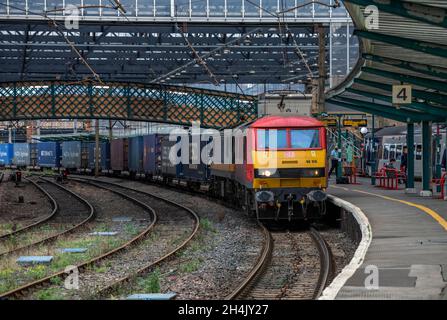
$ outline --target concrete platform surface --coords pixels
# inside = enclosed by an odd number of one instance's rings
[[[339,185],[329,184],[328,193],[351,203],[361,209],[370,221],[372,232],[372,240],[362,265],[356,271],[353,276],[349,278],[337,295],[335,299],[447,299],[447,202],[437,199],[421,197],[417,194],[405,194],[403,185],[401,190],[386,190],[370,185],[370,179],[360,179],[361,185]]]

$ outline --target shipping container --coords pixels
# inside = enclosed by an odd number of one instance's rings
[[[100,170],[105,171],[110,169],[110,144],[107,142],[101,142],[99,145],[99,164]],[[88,168],[94,171],[95,167],[95,158],[96,144],[95,142],[91,142],[89,143],[88,144]]]
[[[111,141],[110,148],[110,154],[111,154],[110,158],[111,168],[114,172],[118,173],[122,171],[128,171],[128,138],[118,138],[120,139],[115,139]]]
[[[33,143],[14,143],[14,156],[12,162],[13,166],[19,168],[28,167],[32,168],[37,166],[37,144]]]
[[[207,180],[209,176],[209,172],[208,163],[204,163],[202,160],[202,151],[207,152],[205,148],[210,148],[207,147],[208,141],[200,141],[201,137],[199,135],[198,140],[193,140],[191,135],[190,137],[189,150],[189,163],[180,163],[178,171],[178,177],[181,179],[194,182],[201,182]]]
[[[178,176],[180,168],[180,164],[174,164],[169,157],[170,151],[171,153],[171,148],[178,142],[174,141],[170,141],[168,137],[167,136],[162,138],[161,145],[161,175],[165,177],[173,178]],[[181,155],[181,150],[177,151],[177,156],[180,157]]]
[[[129,170],[132,174],[137,173],[143,173],[143,153],[144,149],[143,138],[142,136],[139,136],[135,137],[130,137],[128,141],[128,164]]]
[[[6,143],[4,144],[0,144],[0,166],[9,166],[12,164],[12,160],[14,155],[13,152],[13,144]]]
[[[61,152],[61,147],[59,142],[42,142],[37,144],[37,165],[42,168],[60,168]]]
[[[161,164],[162,154],[161,156],[162,148],[162,139],[167,135],[157,134],[151,134],[143,137],[144,148],[143,149],[143,168],[146,175],[150,177],[160,173],[161,171]]]
[[[77,141],[64,141],[61,145],[62,153],[61,166],[66,169],[75,170],[73,169],[85,170],[88,166],[88,147],[85,142]]]

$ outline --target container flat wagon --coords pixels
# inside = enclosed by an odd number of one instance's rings
[[[144,143],[143,136],[139,136],[135,137],[130,137],[128,140],[128,165],[130,176],[134,177],[138,174],[142,174],[144,171],[143,165]]]
[[[104,171],[105,172],[109,170],[110,168],[110,144],[107,142],[101,142],[99,145],[99,167],[100,171]],[[90,171],[94,171],[95,169],[95,161],[96,143],[94,142],[89,142],[88,145],[88,170]]]
[[[14,156],[12,160],[12,167],[20,169],[37,169],[37,143],[14,143]]]
[[[128,161],[128,138],[118,138],[120,139],[115,139],[111,141],[110,150],[111,158],[110,156],[111,168],[114,174],[119,174],[123,172],[129,172]]]
[[[163,138],[167,135],[157,134],[151,134],[149,135],[143,136],[143,169],[146,177],[150,178],[154,177],[161,172],[161,165],[162,149],[161,145]]]
[[[60,143],[56,142],[42,142],[37,144],[37,166],[40,168],[50,168],[54,170],[59,170],[61,165],[60,160],[61,162],[61,147]]]
[[[72,171],[78,171],[83,172],[87,170],[88,164],[88,147],[85,142],[77,141],[64,141],[61,146],[62,152],[61,166],[65,169]]]
[[[13,155],[13,144],[6,143],[4,144],[0,144],[0,167],[10,167],[12,163]]]

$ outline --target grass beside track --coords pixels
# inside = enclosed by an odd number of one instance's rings
[[[164,264],[145,274],[137,277],[127,284],[121,287],[112,295],[107,298],[112,299],[121,299],[132,293],[158,293],[168,291],[163,284],[169,281],[169,277],[179,278],[198,271],[205,266],[205,260],[202,255],[203,252],[213,247],[215,238],[219,232],[214,227],[209,219],[201,217],[199,231],[191,241],[184,249],[176,253],[175,258],[175,263],[166,263],[170,266],[166,267]],[[180,237],[172,241],[173,245],[177,245],[183,241]]]
[[[31,282],[65,269],[65,267],[78,264],[101,255],[125,243],[128,239],[137,234],[139,230],[136,226],[129,224],[124,227],[126,234],[126,238],[92,236],[87,234],[89,232],[98,232],[108,230],[106,224],[97,225],[93,230],[80,234],[67,236],[65,239],[60,239],[50,246],[44,245],[33,249],[32,252],[22,252],[21,255],[31,254],[34,255],[53,255],[54,259],[49,265],[40,265],[25,267],[20,266],[15,262],[18,256],[13,255],[3,258],[0,262],[0,293],[9,291],[26,283]],[[60,248],[87,248],[88,250],[84,253],[64,253],[59,251]]]

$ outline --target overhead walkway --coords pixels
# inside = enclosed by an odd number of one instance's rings
[[[423,135],[423,181],[421,195],[430,196],[432,146],[431,141],[431,123],[447,122],[447,1],[422,1],[418,0],[396,1],[366,0],[346,0],[344,3],[352,18],[356,28],[354,34],[360,38],[360,58],[355,68],[345,81],[328,93],[327,103],[407,123],[408,128],[407,145],[414,146],[414,123],[421,123]],[[412,96],[411,103],[397,105],[392,103],[393,85],[408,84],[412,86]],[[414,192],[414,148],[410,147],[408,151],[408,192]],[[371,20],[374,10],[370,5],[376,6],[378,16]]]

